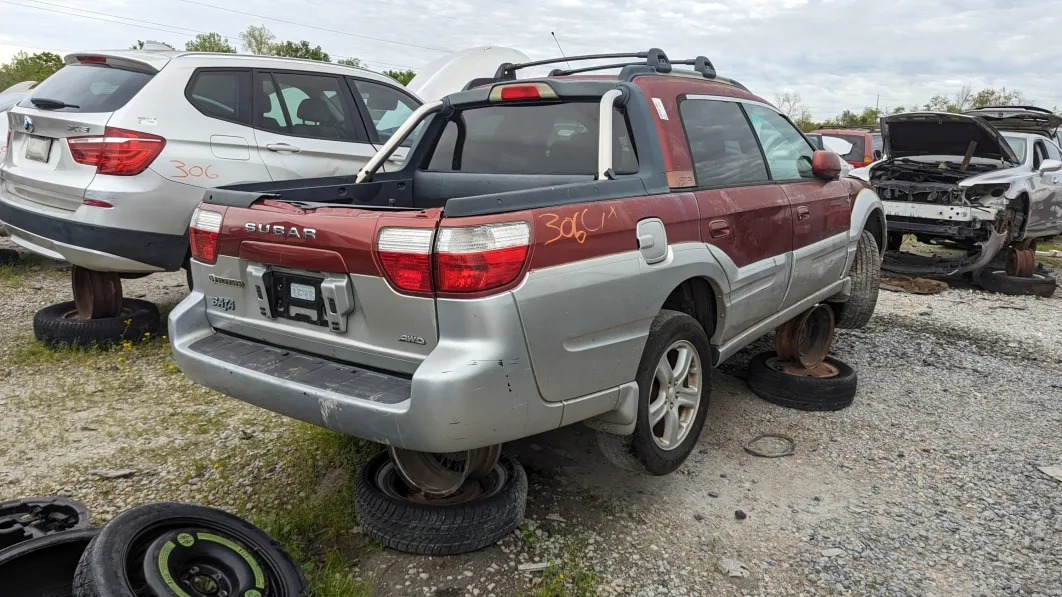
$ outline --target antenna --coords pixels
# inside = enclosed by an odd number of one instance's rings
[[[551,36],[552,36],[563,58],[567,58],[561,46],[557,37],[554,32],[551,32]],[[566,59],[566,63],[568,66],[569,70],[571,70],[571,65]]]

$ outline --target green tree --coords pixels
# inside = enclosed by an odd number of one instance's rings
[[[269,29],[264,26],[254,26],[252,25],[240,34],[241,45],[246,52],[257,55],[274,55],[275,36]]]
[[[1017,90],[1009,90],[1004,86],[999,89],[984,89],[973,95],[971,99],[971,108],[980,108],[988,106],[999,106],[1020,105],[1028,103],[1023,93]]]
[[[924,109],[928,111],[943,112],[958,112],[959,108],[950,98],[942,94],[936,94],[924,105]]]
[[[236,49],[229,43],[228,39],[217,33],[198,34],[194,39],[186,43],[186,51],[225,53],[236,53]]]
[[[49,52],[42,52],[30,54],[23,51],[14,55],[9,62],[0,66],[0,91],[23,81],[32,81],[41,82],[53,74],[64,65],[62,58],[57,54]]]
[[[394,70],[388,70],[381,73],[399,82],[404,86],[409,84],[409,83],[416,75],[415,71],[411,70],[398,71]]]
[[[360,59],[356,58],[344,58],[337,61],[337,63],[343,65],[358,68],[364,68],[364,65]]]
[[[330,62],[330,56],[319,46],[311,47],[308,41],[304,40],[297,43],[291,41],[275,44],[272,48],[273,55]]]

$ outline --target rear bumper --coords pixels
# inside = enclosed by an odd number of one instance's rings
[[[15,243],[28,250],[44,256],[94,270],[139,273],[163,271],[175,271],[181,267],[188,252],[188,240],[186,235],[172,235],[83,223],[14,205],[0,196],[0,226]]]
[[[461,451],[515,440],[616,410],[622,389],[616,388],[562,402],[544,402],[535,382],[514,299],[509,293],[477,301],[438,301],[440,342],[410,377],[377,372],[215,332],[207,318],[204,293],[196,291],[190,295],[170,313],[169,332],[177,365],[195,382],[254,405],[339,432],[398,447],[425,452]]]

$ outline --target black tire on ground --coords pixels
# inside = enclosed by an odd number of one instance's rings
[[[22,498],[0,502],[0,551],[21,542],[56,533],[89,527],[89,511],[83,503],[67,498],[51,496],[45,497]]]
[[[711,377],[710,346],[707,334],[697,320],[687,314],[663,309],[653,321],[636,377],[639,388],[639,400],[636,426],[633,434],[626,436],[612,434],[602,431],[596,432],[599,449],[611,463],[629,471],[661,476],[669,474],[681,466],[695,446],[701,434],[707,413],[711,391]],[[675,448],[666,450],[659,446],[654,438],[653,426],[649,420],[649,408],[653,392],[657,366],[667,349],[678,340],[686,340],[697,350],[701,365],[701,376],[699,405],[694,414],[688,434]]]
[[[72,597],[73,581],[79,560],[92,539],[99,534],[100,529],[88,528],[62,532],[29,540],[0,551],[0,592],[5,597]]]
[[[901,249],[904,239],[904,234],[896,232],[892,232],[887,234],[887,249],[890,251],[898,251]]]
[[[778,405],[804,411],[832,411],[842,409],[852,404],[857,390],[857,374],[851,367],[839,360],[827,356],[825,362],[837,368],[839,372],[837,376],[830,378],[804,377],[791,375],[776,370],[767,365],[768,360],[777,356],[773,350],[755,356],[749,362],[747,372],[747,383],[752,391],[765,400]]]
[[[49,346],[60,346],[64,345],[85,346],[94,345],[104,347],[125,341],[137,342],[144,339],[147,334],[155,335],[161,327],[160,313],[155,305],[147,301],[135,299],[123,299],[122,314],[116,317],[82,320],[76,319],[76,307],[73,301],[52,305],[37,312],[34,317],[34,332],[36,339]]]
[[[981,271],[979,282],[982,289],[992,292],[1010,295],[1029,295],[1049,298],[1055,293],[1057,286],[1056,280],[1044,271],[1036,271],[1032,277],[1020,277],[1007,275],[1005,271],[985,269]]]
[[[20,259],[20,255],[17,251],[10,249],[0,249],[0,266],[4,265],[8,265],[16,262]]]
[[[356,484],[356,511],[363,533],[395,550],[408,553],[436,556],[463,554],[495,544],[515,530],[524,518],[528,485],[525,470],[515,459],[503,455],[488,479],[497,484],[500,470],[505,479],[484,497],[460,504],[429,504],[414,502],[399,495],[392,489],[405,487],[390,461],[388,453],[383,452],[372,459],[359,473]]]
[[[299,568],[281,546],[264,532],[243,519],[219,509],[191,504],[160,502],[145,505],[126,510],[107,523],[82,554],[73,583],[73,597],[136,597],[133,587],[145,587],[152,575],[159,575],[160,566],[152,556],[150,546],[160,538],[179,530],[189,530],[188,538],[223,546],[235,557],[261,569],[265,587],[257,589],[257,594],[273,597],[301,597],[306,591],[305,580]],[[194,560],[199,566],[205,566],[201,558]],[[255,594],[254,589],[240,594]]]
[[[881,258],[876,240],[870,232],[864,230],[861,234],[857,249],[850,272],[852,285],[850,297],[847,302],[830,304],[834,311],[836,328],[844,329],[859,329],[865,327],[874,313],[880,289]]]

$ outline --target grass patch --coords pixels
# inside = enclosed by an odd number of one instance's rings
[[[141,360],[166,357],[172,354],[166,336],[146,337],[144,341],[136,343],[127,341],[117,345],[103,348],[94,345],[84,346],[62,346],[50,347],[25,334],[18,340],[13,349],[6,353],[3,360],[11,366],[29,367],[65,363],[81,366],[94,366],[104,364],[117,364],[125,368]]]
[[[362,579],[357,572],[358,558],[350,555],[364,556],[369,551],[379,547],[373,542],[362,542],[360,546],[353,545],[358,540],[351,532],[357,524],[355,510],[354,475],[380,448],[376,444],[306,424],[300,424],[289,445],[284,446],[283,466],[290,475],[274,490],[297,496],[280,511],[256,518],[254,522],[286,547],[296,561],[302,564],[314,597],[356,597],[372,595],[372,579]],[[264,493],[271,494],[273,490],[268,488]]]
[[[18,285],[27,274],[38,272],[53,277],[69,277],[68,265],[33,254],[23,253],[20,259],[12,263],[0,265],[0,284],[7,286]]]

